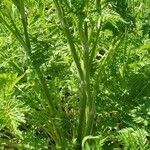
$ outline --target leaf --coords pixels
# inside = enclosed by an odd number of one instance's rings
[[[99,142],[101,146],[102,146],[106,138],[102,138],[102,136],[101,135],[97,136],[94,136],[91,135],[84,137],[82,141],[82,146],[83,148],[87,140],[92,140],[90,139],[94,140],[99,139],[101,141]]]
[[[1,128],[3,128],[5,127],[9,129],[13,133],[17,135],[21,138],[21,133],[18,129],[18,127],[21,123],[25,123],[25,117],[24,113],[29,111],[28,110],[30,109],[21,102],[11,95],[14,93],[14,89],[16,85],[19,81],[19,80],[23,78],[24,74],[23,75],[18,77],[17,74],[12,74],[2,73],[4,74],[0,74],[0,89],[1,87],[0,96],[0,120]]]

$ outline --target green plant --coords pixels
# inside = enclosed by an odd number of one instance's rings
[[[119,131],[119,135],[118,137],[124,145],[124,149],[130,149],[134,150],[135,149],[144,150],[149,149],[149,144],[146,137],[148,136],[148,134],[144,129],[140,129],[135,131],[131,128],[126,128],[128,129],[121,129],[123,130]]]
[[[0,40],[0,69],[2,81],[11,79],[13,83],[7,81],[6,87],[12,86],[12,92],[7,91],[8,95],[5,97],[6,90],[1,90],[2,99],[1,97],[2,105],[0,120],[2,120],[0,133],[8,137],[5,143],[5,137],[1,136],[3,149],[10,145],[11,148],[26,149],[103,149],[112,147],[114,148],[119,147],[116,136],[117,132],[123,128],[138,126],[140,129],[143,125],[149,133],[149,91],[150,87],[149,80],[149,48],[149,32],[148,27],[149,17],[149,5],[148,0],[143,1],[142,3],[138,0],[130,2],[126,0],[119,1],[99,0],[91,1],[93,0],[62,0],[44,1],[4,0],[0,2],[0,29],[1,33]],[[11,122],[10,124],[9,113],[5,113],[6,104],[11,104]],[[126,141],[125,148],[129,144],[134,146],[135,140]],[[3,89],[3,83],[0,86]],[[7,100],[8,103],[3,103]]]

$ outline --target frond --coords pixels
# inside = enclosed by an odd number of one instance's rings
[[[17,135],[21,137],[21,133],[18,129],[18,127],[20,124],[25,122],[25,117],[24,113],[28,111],[28,110],[27,106],[24,106],[24,104],[18,100],[17,99],[13,94],[15,86],[17,83],[21,78],[22,77],[17,77],[17,75],[15,74],[0,74],[0,85],[1,89],[0,94],[0,128],[2,129],[6,128],[10,130],[14,135]]]

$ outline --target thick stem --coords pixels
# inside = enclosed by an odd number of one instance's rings
[[[82,96],[80,109],[79,124],[77,132],[77,144],[76,149],[80,149],[81,147],[83,137],[84,133],[85,121],[85,114],[87,98],[87,82],[85,80],[85,74],[84,74],[82,69],[81,66],[78,55],[77,54],[76,49],[74,45],[73,36],[71,34],[64,14],[63,9],[60,4],[57,0],[54,0],[54,2],[58,12],[58,15],[62,24],[64,31],[65,34],[67,38],[74,61],[78,70],[81,82],[81,90]],[[85,69],[88,65],[88,63],[85,63],[86,62],[88,62],[88,56],[87,49],[88,51],[87,45],[88,44],[83,41],[85,40],[82,40],[84,49],[85,50],[87,51],[84,54],[85,56],[84,63]],[[87,73],[86,71],[86,75],[90,73]],[[81,34],[81,38],[83,37]],[[88,77],[87,80],[89,80]],[[82,34],[80,31],[79,32]]]
[[[76,49],[74,43],[73,37],[70,32],[67,21],[66,22],[65,16],[63,10],[63,9],[60,4],[57,0],[54,0],[55,5],[57,9],[59,18],[62,24],[64,32],[67,38],[70,48],[72,56],[78,70],[81,81],[85,80],[84,79],[83,72],[81,67],[80,60],[76,51]]]
[[[85,132],[86,132],[89,121],[88,122],[89,113],[91,109],[92,103],[90,88],[90,73],[89,75],[90,71],[89,56],[89,49],[88,38],[86,37],[87,31],[88,30],[87,28],[84,32],[83,27],[83,25],[84,21],[82,17],[83,16],[79,16],[78,27],[80,39],[83,46],[83,51],[84,51],[83,55],[84,67],[84,73],[85,83],[85,87],[84,91],[86,92],[86,102],[84,106],[84,108],[83,108],[86,113],[85,119],[86,117],[86,125]],[[84,134],[85,136],[85,133]]]
[[[25,14],[24,3],[22,3],[22,7],[20,8],[21,10],[20,9],[22,23],[24,31],[25,39],[27,47],[26,46],[25,51],[29,52],[28,53],[28,55],[32,63],[32,65],[37,75],[41,85],[46,97],[47,101],[49,104],[51,110],[51,114],[54,115],[55,113],[54,105],[52,101],[51,102],[51,97],[49,93],[49,90],[46,83],[45,78],[44,78],[42,73],[39,67],[38,68],[34,62],[34,58],[32,57],[31,50],[31,46],[28,33],[27,24],[27,19]]]
[[[85,114],[86,98],[87,100],[86,95],[86,93],[84,89],[85,89],[85,84],[83,70],[82,70],[78,55],[77,54],[73,39],[72,35],[71,34],[66,20],[65,17],[63,10],[63,9],[60,5],[60,3],[56,0],[54,0],[55,5],[57,9],[59,18],[62,24],[64,31],[65,34],[67,38],[70,48],[72,56],[78,70],[81,82],[81,88],[82,96],[80,110],[79,124],[77,134],[78,132],[77,141],[77,147],[75,148],[80,149],[79,147],[81,147],[83,135],[85,120]]]

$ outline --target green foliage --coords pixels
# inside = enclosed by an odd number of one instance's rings
[[[88,150],[92,150],[97,149],[98,150],[102,150],[102,146],[103,146],[106,140],[106,138],[104,138],[101,136],[87,136],[86,138],[85,136],[82,142],[82,145],[83,149]],[[90,140],[91,140],[91,142],[91,143],[89,146],[88,142],[85,141]],[[92,141],[93,139],[95,142]]]
[[[25,113],[29,111],[29,110],[22,102],[17,99],[17,95],[14,95],[14,89],[17,83],[23,76],[17,77],[17,74],[0,74],[0,82],[1,86],[0,97],[0,115],[1,113],[0,122],[1,124],[0,129],[3,130],[4,128],[8,129],[11,133],[16,135],[20,137],[22,137],[20,130],[18,128],[21,123],[25,123]]]
[[[0,115],[0,149],[79,149],[91,150],[112,149],[149,149],[149,138],[150,90],[150,63],[149,59],[150,51],[150,36],[149,23],[150,7],[149,0],[140,1],[114,0],[61,0],[45,1],[41,0],[37,1],[31,0],[2,0],[0,3],[1,12],[0,13]]]
[[[147,139],[148,134],[144,129],[134,130],[131,128],[126,128],[128,129],[123,129],[120,131],[119,132],[119,136],[118,136],[122,143],[123,143],[124,147],[124,149],[134,149],[132,150],[136,149],[143,150],[149,149],[149,143]]]

